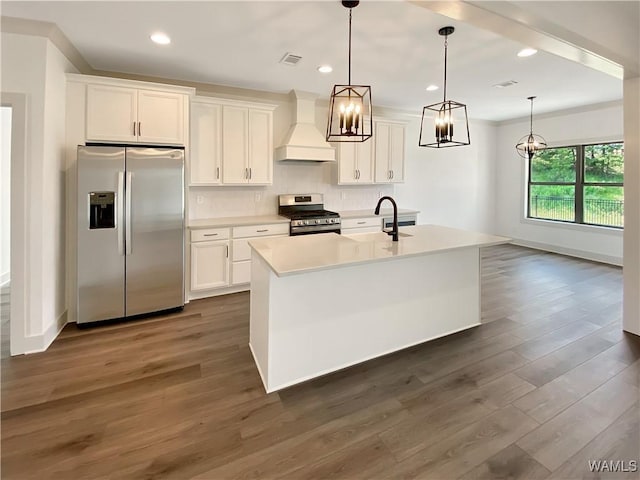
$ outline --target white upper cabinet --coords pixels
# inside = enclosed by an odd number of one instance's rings
[[[223,110],[222,132],[223,152],[223,179],[224,183],[236,184],[249,183],[248,148],[249,122],[249,113],[248,108],[230,106],[224,105]]]
[[[86,135],[88,140],[104,141],[137,142],[137,123],[138,119],[137,100],[137,89],[132,89],[106,85],[88,85],[87,90],[87,108]]]
[[[192,89],[121,80],[77,75],[69,78],[76,80],[81,79],[87,83],[86,108],[86,141],[175,145],[185,145],[189,93],[183,93]]]
[[[275,105],[260,104],[208,97],[197,97],[192,100],[191,111],[191,163],[189,176],[191,185],[267,185],[273,182],[273,112]]]
[[[222,135],[223,153],[222,157],[223,183],[228,184],[253,184],[264,185],[272,183],[273,161],[273,155],[272,110],[245,106],[223,105]]]
[[[338,184],[370,184],[374,182],[374,162],[373,149],[374,141],[371,139],[364,142],[342,142],[337,146],[339,170],[338,171]]]
[[[256,184],[271,184],[273,175],[272,173],[273,167],[272,116],[272,112],[261,110],[249,109],[248,115],[249,119],[248,126],[248,153],[249,183]]]
[[[191,122],[190,126],[191,138],[190,171],[190,185],[216,185],[221,183],[222,135],[222,105],[194,101],[191,105]]]
[[[404,182],[405,137],[405,124],[387,121],[377,121],[375,125],[375,132],[374,136],[375,146],[375,183],[399,183]]]
[[[185,119],[185,95],[165,92],[146,90],[138,90],[138,142],[143,143],[154,143],[184,145]]]

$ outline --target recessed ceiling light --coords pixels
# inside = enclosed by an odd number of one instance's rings
[[[318,66],[317,69],[320,73],[329,73],[333,71],[333,68],[329,65],[320,65],[322,66]]]
[[[150,38],[153,42],[157,44],[164,45],[170,44],[171,40],[169,36],[164,33],[160,32],[156,32],[151,35]]]
[[[434,91],[439,89],[440,88],[436,85],[432,85],[434,84],[427,86],[426,89],[428,91]]]
[[[520,50],[517,55],[519,57],[528,57],[533,55],[537,53],[537,50],[533,48],[523,48],[525,49]]]

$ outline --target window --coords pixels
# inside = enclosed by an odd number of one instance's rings
[[[536,155],[529,164],[528,199],[527,217],[532,218],[622,228],[624,223],[623,175],[624,171],[623,154],[623,143],[606,143],[549,148]]]

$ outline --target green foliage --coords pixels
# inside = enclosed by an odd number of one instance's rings
[[[536,155],[532,160],[531,171],[531,180],[535,182],[575,182],[576,176],[576,165],[577,151],[575,147],[563,147],[561,148],[553,148],[545,150]]]
[[[624,171],[623,150],[623,144],[617,143],[615,144],[610,144],[590,145],[585,147],[585,157],[584,161],[585,165],[585,181],[597,183],[600,182],[609,182],[622,183]]]
[[[624,172],[624,151],[622,143],[611,143],[607,144],[589,145],[584,147],[584,167],[585,183],[622,183]],[[577,147],[547,148],[535,156],[532,161],[531,170],[531,182],[576,182]]]

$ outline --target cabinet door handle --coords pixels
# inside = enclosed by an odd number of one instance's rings
[[[218,167],[216,167],[216,179],[219,179],[220,177],[220,168]]]
[[[141,122],[138,122],[138,136],[141,136]]]
[[[217,233],[211,233],[209,234],[204,234],[204,237],[209,237],[216,236],[219,234]]]
[[[360,171],[359,169],[357,170],[358,174],[358,178],[359,180],[361,176]]]
[[[391,172],[389,169],[387,176],[388,179],[392,178],[391,177]]]
[[[262,233],[264,232],[268,232],[268,229],[258,229],[257,232]]]
[[[136,136],[136,123],[134,120],[133,125],[133,135]]]
[[[395,171],[391,170],[391,179],[395,178],[394,177],[394,172]]]
[[[357,224],[359,225],[364,224],[367,222],[365,221],[358,221]]]
[[[226,247],[226,258],[230,257],[229,256],[229,247],[228,245],[224,246]]]
[[[248,168],[245,168],[245,173],[244,178],[247,179],[248,179]]]
[[[355,169],[354,172],[354,179],[355,179],[359,178],[357,176],[357,169]]]
[[[252,177],[252,170],[250,166],[249,171],[249,179],[253,178]]]

